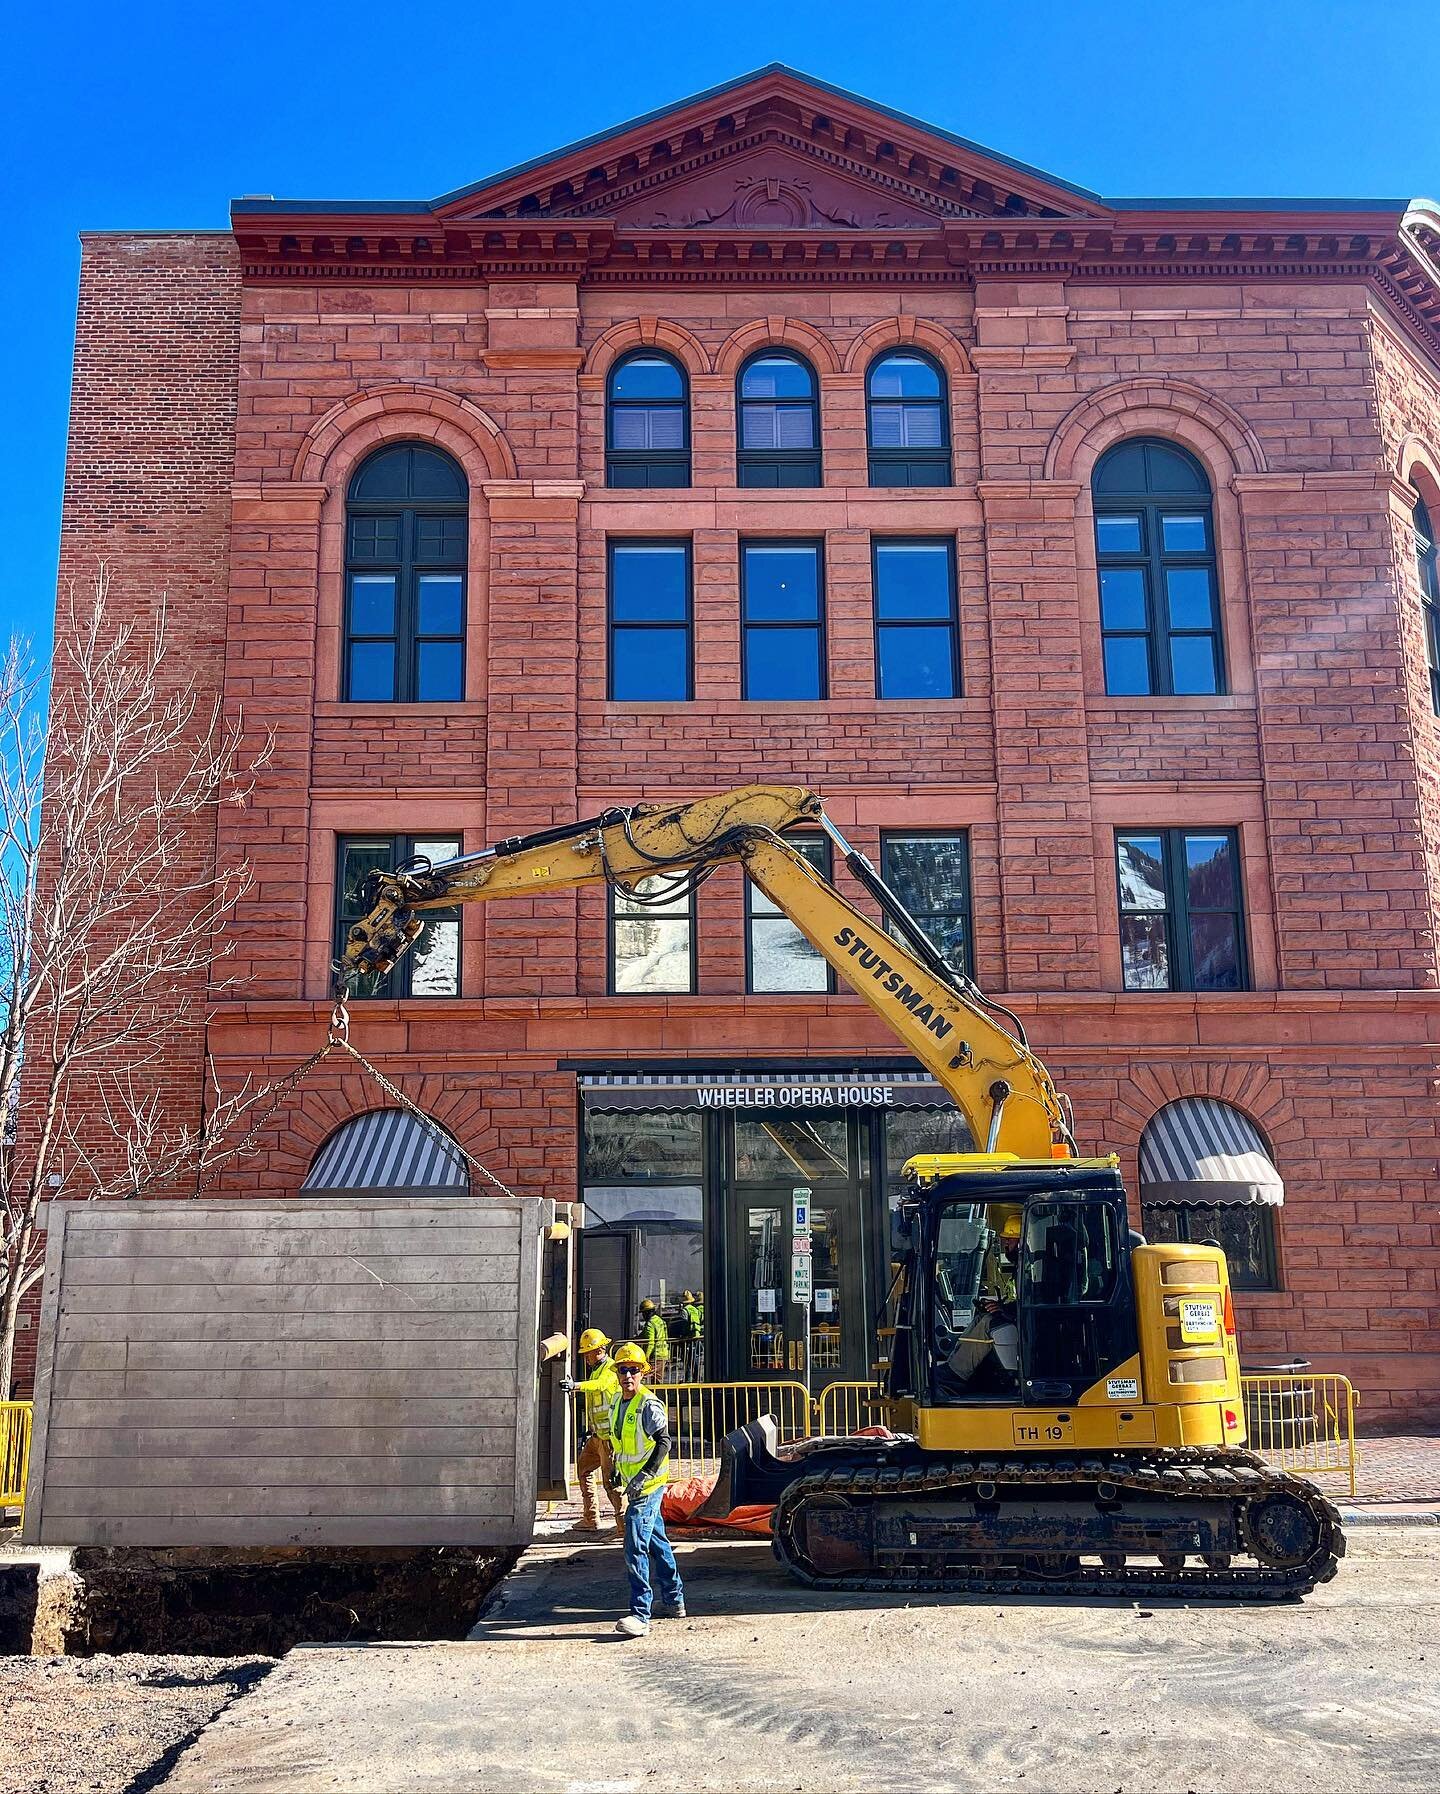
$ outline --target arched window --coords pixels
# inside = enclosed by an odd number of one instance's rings
[[[1211,489],[1203,468],[1189,452],[1165,440],[1134,438],[1114,445],[1097,462],[1092,479],[1107,694],[1214,694],[1224,691],[1224,658],[1220,631]]]
[[[1436,532],[1424,501],[1419,500],[1413,514],[1419,583],[1432,708],[1440,716],[1440,549],[1437,545]]]
[[[624,356],[613,365],[607,385],[606,442],[606,484],[613,488],[664,488],[689,487],[691,479],[688,383],[683,368],[669,356],[650,350],[640,350]]]
[[[457,701],[463,697],[465,601],[468,523],[468,487],[463,471],[449,455],[428,446],[402,442],[376,451],[354,472],[347,494],[344,698],[357,702]]]
[[[935,486],[951,484],[950,442],[946,382],[942,370],[930,358],[914,351],[889,351],[872,362],[867,377],[867,420],[869,455],[869,482],[871,486]]]
[[[383,1108],[352,1117],[337,1128],[317,1151],[301,1188],[303,1193],[343,1193],[384,1189],[391,1193],[423,1195],[434,1191],[456,1196],[470,1191],[468,1166],[446,1130],[428,1128],[408,1112],[397,1108]]]
[[[1140,1197],[1143,1232],[1151,1242],[1219,1243],[1225,1251],[1232,1285],[1239,1290],[1279,1288],[1274,1216],[1284,1201],[1284,1183],[1269,1145],[1249,1117],[1223,1101],[1205,1096],[1180,1097],[1159,1109],[1144,1128],[1139,1149]]]
[[[821,484],[818,390],[814,371],[803,359],[789,351],[766,349],[749,358],[742,367],[737,384],[738,432],[737,469],[739,486],[760,487],[815,487]]]

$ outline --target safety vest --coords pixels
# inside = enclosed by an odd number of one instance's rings
[[[699,1304],[693,1302],[684,1306],[684,1312],[690,1323],[692,1330],[692,1338],[699,1340],[703,1335],[703,1307]]]
[[[645,1328],[644,1345],[647,1355],[653,1363],[658,1359],[668,1359],[670,1342],[667,1324],[661,1314],[657,1312],[649,1318]]]
[[[654,1443],[639,1430],[639,1416],[646,1401],[659,1399],[643,1387],[627,1403],[618,1401],[612,1413],[612,1439],[615,1457],[615,1477],[623,1488],[646,1464]],[[647,1497],[667,1484],[669,1476],[669,1459],[666,1455],[642,1484],[638,1492],[640,1498]]]
[[[584,1397],[586,1429],[590,1434],[604,1439],[610,1435],[612,1411],[620,1396],[618,1376],[612,1360],[606,1358],[596,1369],[593,1375],[577,1385],[576,1389]]]

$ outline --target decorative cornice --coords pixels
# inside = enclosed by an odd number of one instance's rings
[[[970,351],[970,358],[978,370],[997,369],[1061,369],[1069,366],[1076,356],[1076,345],[1030,344],[975,346]]]
[[[480,350],[480,358],[490,371],[565,371],[579,368],[585,359],[584,352],[578,349],[538,348],[488,349]]]

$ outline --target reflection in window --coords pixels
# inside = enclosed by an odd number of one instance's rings
[[[826,992],[834,987],[828,964],[797,928],[761,890],[746,878],[747,990],[753,993]],[[826,877],[830,875],[829,843],[823,838],[789,836],[789,843]]]
[[[346,593],[344,698],[358,702],[452,701],[462,699],[468,487],[461,468],[442,451],[408,442],[378,450],[362,463],[349,484],[346,514]]]
[[[1234,830],[1168,830],[1117,833],[1117,873],[1124,986],[1127,990],[1236,990],[1246,987],[1246,974],[1237,837]]]
[[[451,997],[459,995],[461,925],[459,907],[422,912],[422,933],[389,973],[357,979],[351,993],[355,997]],[[423,856],[436,864],[459,856],[462,847],[458,837],[408,836],[360,837],[342,835],[337,844],[336,958],[342,954],[350,926],[369,912],[362,891],[370,871],[393,869],[415,856]]]
[[[1149,1242],[1216,1243],[1224,1249],[1232,1287],[1243,1290],[1279,1288],[1274,1208],[1261,1203],[1201,1205],[1146,1204],[1141,1186],[1142,1229]]]
[[[1205,473],[1194,457],[1170,442],[1140,438],[1118,443],[1098,460],[1092,480],[1106,685],[1109,695],[1189,695],[1224,691],[1211,492]]]
[[[641,1331],[640,1303],[652,1300],[668,1324],[678,1323],[669,1360],[659,1372],[664,1381],[684,1381],[703,1374],[702,1342],[680,1338],[683,1291],[704,1291],[703,1190],[699,1184],[606,1185],[587,1181],[584,1185],[585,1225],[579,1235],[578,1311],[580,1327],[598,1327],[613,1340],[637,1339]]]
[[[645,1178],[673,1181],[699,1180],[703,1170],[703,1115],[697,1111],[596,1112],[586,1109],[584,1178],[603,1183]]]
[[[967,976],[971,975],[970,878],[967,832],[947,834],[927,833],[881,834],[881,876],[938,951]],[[887,928],[893,938],[903,938],[892,922]]]
[[[793,1116],[779,1113],[769,1117],[737,1116],[734,1126],[735,1174],[737,1182],[812,1182],[849,1177],[849,1123],[843,1115]]]
[[[949,541],[911,541],[876,538],[872,550],[878,696],[882,698],[951,698],[959,694],[953,543]]]
[[[813,487],[821,485],[819,418],[816,376],[806,361],[787,351],[765,350],[748,360],[742,367],[737,385],[737,483],[743,487]]]
[[[1440,547],[1437,543],[1436,532],[1426,505],[1422,501],[1417,503],[1413,515],[1426,661],[1432,708],[1440,716]]]
[[[667,355],[647,350],[626,355],[612,367],[607,386],[606,439],[606,483],[609,488],[688,488],[691,478],[688,387],[683,369]]]
[[[822,544],[814,542],[743,542],[741,546],[742,698],[749,700],[813,700],[826,696],[824,656],[823,601],[824,584]]]
[[[673,894],[675,880],[658,875],[641,881],[634,896],[614,887],[611,892],[611,991],[616,994],[661,992],[686,993],[694,990],[694,963],[693,890]]]
[[[608,583],[610,620],[609,697],[619,701],[685,701],[692,696],[691,611],[691,554],[689,541],[644,542],[612,539],[608,546]]]
[[[869,483],[873,486],[948,486],[951,478],[945,376],[928,357],[912,351],[891,351],[872,363],[867,376],[867,420],[869,451]]]

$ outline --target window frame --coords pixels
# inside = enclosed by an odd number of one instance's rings
[[[753,352],[742,361],[735,378],[736,486],[763,489],[816,489],[823,485],[823,458],[819,376],[811,360],[784,345],[769,344]],[[806,403],[810,410],[812,445],[802,449],[761,449],[744,447],[746,408]],[[757,362],[770,359],[784,359],[804,369],[810,378],[809,400],[744,398],[744,383],[747,373]],[[799,479],[783,477],[788,470],[814,476]]]
[[[902,487],[947,488],[953,484],[953,451],[950,414],[950,391],[947,371],[933,355],[912,346],[891,344],[873,357],[865,372],[865,400],[868,484],[871,488]],[[941,443],[933,449],[889,448],[875,446],[872,408],[878,403],[912,407],[937,406],[940,415]],[[873,377],[886,361],[896,357],[925,362],[938,378],[940,389],[938,399],[876,399],[872,391]],[[917,480],[909,475],[916,466],[936,469],[943,477]],[[894,477],[900,468],[907,468],[907,478]]]
[[[1121,987],[1125,995],[1150,996],[1189,992],[1209,996],[1237,995],[1253,989],[1243,870],[1241,829],[1236,825],[1157,826],[1134,824],[1115,827],[1112,864],[1115,880]],[[1234,910],[1204,910],[1200,914],[1231,914],[1235,916],[1237,948],[1237,983],[1232,990],[1199,990],[1194,982],[1190,908],[1184,874],[1184,838],[1205,835],[1228,836],[1233,856],[1236,901]],[[1162,843],[1162,871],[1166,900],[1165,911],[1142,910],[1124,905],[1119,876],[1119,846],[1124,836],[1159,835]],[[1130,986],[1125,981],[1123,920],[1128,915],[1164,915],[1171,981],[1159,989]]]
[[[949,702],[964,696],[960,636],[956,546],[953,536],[903,536],[871,533],[871,603],[876,699],[885,702],[917,701],[917,696],[888,696],[883,689],[882,629],[937,627],[936,618],[883,619],[880,614],[880,551],[886,547],[942,547],[946,550],[949,605],[951,692],[945,697],[929,698],[919,694],[918,701]]]
[[[1209,474],[1197,457],[1182,445],[1158,436],[1123,437],[1096,460],[1090,483],[1101,650],[1101,678],[1105,696],[1123,698],[1218,697],[1229,695],[1219,551],[1215,525],[1215,494]],[[1151,492],[1132,495],[1099,494],[1095,483],[1106,458],[1121,448],[1156,444],[1190,461],[1203,481],[1208,496],[1177,494],[1171,498]],[[1214,623],[1211,630],[1175,629],[1170,626],[1165,571],[1195,568],[1209,571]],[[1133,569],[1144,572],[1146,623],[1143,630],[1106,627],[1103,578],[1107,570]],[[1212,693],[1175,693],[1170,645],[1172,638],[1210,638],[1217,682]],[[1111,638],[1144,640],[1151,689],[1145,693],[1110,692],[1105,647]],[[1200,515],[1205,520],[1207,551],[1166,551],[1163,542],[1162,515]],[[1141,541],[1140,550],[1120,552],[1101,548],[1100,523],[1105,516],[1139,516]]]
[[[1282,1276],[1280,1246],[1274,1206],[1261,1204],[1266,1220],[1263,1232],[1264,1254],[1263,1281],[1254,1282],[1236,1277],[1234,1266],[1227,1253],[1227,1270],[1232,1288],[1240,1295],[1278,1293],[1285,1288]],[[1197,1230],[1193,1238],[1188,1222],[1206,1206],[1213,1209],[1248,1206],[1237,1204],[1146,1204],[1142,1188],[1140,1202],[1141,1229],[1147,1239],[1151,1239],[1151,1216],[1158,1211],[1175,1214],[1180,1219],[1176,1231],[1176,1243],[1201,1243],[1210,1236]]]
[[[345,855],[349,847],[389,842],[392,868],[426,849],[420,843],[437,838],[432,830],[414,834],[388,834],[382,831],[336,832],[332,908],[332,940],[335,960],[340,958],[344,950],[345,932],[353,918],[343,917]],[[413,945],[386,976],[393,986],[384,992],[351,992],[349,1001],[398,1001],[447,1002],[459,1000],[464,992],[463,961],[464,942],[462,905],[455,904],[453,917],[446,911],[433,912],[432,920],[453,920],[457,923],[456,990],[447,994],[412,993],[411,982],[415,962]],[[452,831],[461,855],[465,852],[463,828]],[[397,980],[404,988],[396,990],[392,983]]]
[[[663,350],[641,344],[615,359],[607,373],[605,388],[605,485],[607,490],[674,490],[692,487],[692,399],[688,370],[676,357]],[[682,422],[682,447],[671,450],[617,448],[614,442],[614,419],[617,406],[620,410],[679,409]],[[664,361],[675,370],[682,386],[679,400],[630,400],[615,397],[615,382],[627,364],[640,359]],[[617,469],[643,469],[648,476],[666,470],[680,473],[680,478],[616,479]]]
[[[829,701],[827,625],[826,544],[824,537],[800,536],[740,536],[738,543],[740,646],[740,695],[742,701],[811,703]],[[803,620],[787,619],[763,619],[752,623],[748,615],[748,550],[765,548],[812,549],[816,557],[816,615],[813,625]],[[816,632],[817,674],[817,694],[811,698],[768,699],[752,698],[749,689],[748,664],[748,631],[814,626]]]
[[[458,461],[444,450],[425,442],[391,442],[382,444],[361,460],[347,482],[343,521],[344,577],[342,620],[341,701],[346,703],[457,704],[466,702],[470,495],[468,479]],[[450,463],[466,489],[463,500],[355,499],[350,495],[372,461],[401,447],[420,450]],[[431,575],[453,575],[460,581],[460,620],[458,633],[420,635],[419,628],[419,580]],[[394,643],[394,673],[391,698],[352,697],[352,645],[369,641],[388,641]],[[354,593],[356,577],[391,576],[395,582],[395,626],[393,634],[360,633],[354,629]],[[459,651],[459,694],[452,699],[417,696],[419,652],[422,641],[457,643]],[[394,517],[399,519],[399,551],[395,561],[359,561],[353,550],[352,522],[364,517]],[[463,520],[461,553],[457,562],[447,563],[422,558],[416,551],[417,521],[422,517],[459,517]]]
[[[688,945],[689,979],[687,988],[682,991],[651,991],[619,990],[616,979],[616,924],[619,919],[638,919],[634,917],[621,918],[617,915],[616,900],[618,894],[613,887],[608,887],[606,895],[606,992],[608,996],[632,999],[649,999],[698,994],[698,955],[696,890],[692,885],[688,893],[685,921],[688,925]],[[677,914],[665,918],[677,922],[681,919]]]
[[[886,885],[894,889],[890,873],[889,850],[899,843],[920,840],[959,842],[964,866],[964,886],[961,904],[950,910],[908,911],[929,939],[925,924],[929,917],[959,915],[964,921],[964,961],[961,969],[967,978],[974,978],[974,938],[973,861],[970,830],[967,826],[951,829],[907,828],[884,829],[880,830],[880,876]],[[891,931],[891,918],[886,915],[887,932]]]
[[[1418,498],[1412,516],[1415,539],[1417,570],[1425,660],[1428,675],[1432,712],[1440,717],[1440,542],[1424,496]]]
[[[825,989],[790,991],[758,991],[754,985],[754,945],[752,924],[757,918],[753,905],[756,896],[765,897],[747,874],[743,874],[744,992],[746,996],[781,996],[819,998],[835,994],[837,987],[836,973],[831,963],[815,950],[826,971]],[[786,840],[793,846],[819,845],[820,862],[817,868],[827,880],[833,881],[833,847],[828,837],[820,832],[799,831],[787,833]],[[758,919],[791,921],[777,905],[775,910],[761,912]]]
[[[694,700],[695,684],[694,543],[691,537],[617,535],[606,537],[606,702],[623,704],[658,703],[688,703]],[[685,572],[685,689],[682,697],[618,697],[615,692],[615,637],[617,631],[673,630],[681,625],[673,621],[617,621],[614,609],[615,551],[631,548],[683,550]]]

